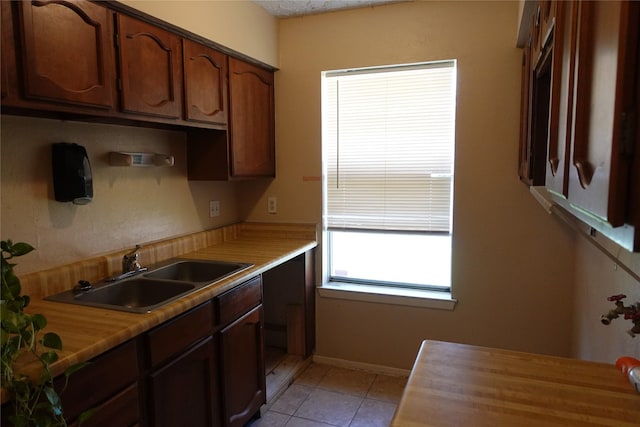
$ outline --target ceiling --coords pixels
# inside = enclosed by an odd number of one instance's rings
[[[276,17],[281,18],[308,15],[338,10],[368,7],[384,4],[393,3],[407,0],[252,0],[263,8],[270,14]]]

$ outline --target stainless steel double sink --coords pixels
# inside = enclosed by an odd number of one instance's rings
[[[46,297],[45,300],[105,308],[136,313],[147,313],[207,286],[253,266],[253,264],[236,262],[199,260],[193,259],[174,259],[152,269],[124,279],[113,281],[107,281]]]

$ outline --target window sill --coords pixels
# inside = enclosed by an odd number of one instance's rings
[[[458,301],[452,298],[450,292],[438,292],[432,291],[379,286],[356,285],[347,283],[337,282],[331,282],[318,288],[319,295],[324,298],[343,299],[356,301],[398,305],[446,310],[453,310]]]

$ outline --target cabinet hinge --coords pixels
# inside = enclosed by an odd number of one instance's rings
[[[117,48],[119,48],[119,37],[118,33],[114,33],[114,46]]]
[[[620,154],[623,156],[627,156],[629,157],[633,156],[635,148],[635,142],[636,112],[626,112],[621,114],[620,150]]]

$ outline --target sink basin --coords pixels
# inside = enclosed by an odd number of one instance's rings
[[[136,279],[132,279],[121,284],[108,285],[76,296],[75,300],[90,302],[100,304],[124,306],[130,308],[146,308],[169,300],[194,289],[195,285],[187,283],[173,282],[165,282]]]
[[[148,273],[144,274],[144,277],[156,279],[190,282],[201,283],[205,282],[210,283],[224,278],[232,274],[252,266],[252,264],[230,262],[218,261],[192,260],[180,260],[166,266],[154,270]]]
[[[144,273],[116,281],[99,283],[90,289],[75,293],[71,290],[47,297],[46,300],[98,307],[137,313],[146,313],[163,306],[206,286],[252,266],[253,264],[232,262],[178,259],[169,261]]]
[[[54,301],[114,309],[123,311],[145,313],[170,302],[194,290],[197,286],[190,283],[147,280],[137,277],[106,284],[81,293],[75,294],[71,291],[47,297],[45,299]]]

